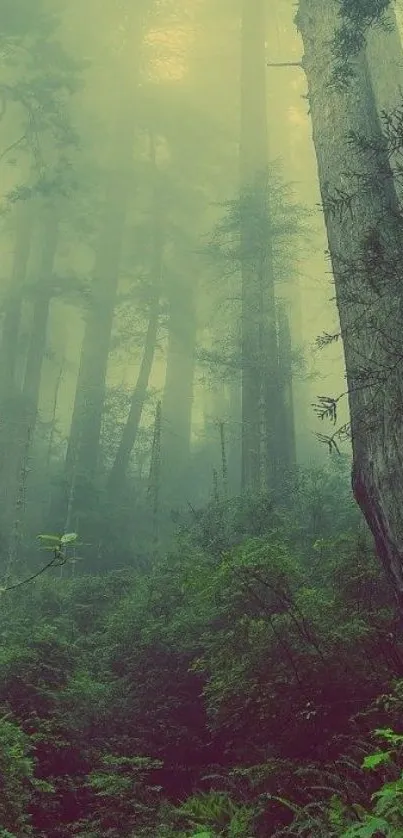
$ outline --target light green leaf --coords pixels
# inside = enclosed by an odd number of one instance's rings
[[[350,827],[340,838],[373,838],[374,835],[379,832],[389,834],[389,825],[387,821],[379,817],[369,817],[365,823],[361,824],[356,824]]]
[[[76,541],[78,537],[78,533],[67,533],[63,535],[62,535],[60,539],[60,544],[64,545],[72,543]]]
[[[363,760],[362,767],[367,770],[372,770],[383,764],[384,764],[390,761],[390,754],[389,750],[384,752],[379,752],[368,756]]]

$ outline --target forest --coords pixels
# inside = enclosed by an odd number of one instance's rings
[[[0,0],[0,838],[403,838],[403,0]]]

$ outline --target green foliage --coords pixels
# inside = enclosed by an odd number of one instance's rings
[[[391,0],[340,0],[340,24],[332,45],[335,59],[334,80],[337,85],[344,86],[348,84],[354,73],[351,61],[365,46],[367,29],[374,26],[382,26],[386,28],[385,14],[391,5]]]
[[[211,830],[207,835],[220,835],[229,838],[245,838],[249,834],[253,816],[252,810],[248,807],[235,804],[226,793],[218,792],[212,792],[204,794],[199,794],[190,798],[180,807],[179,812],[188,822],[190,827],[202,829],[209,826]]]
[[[23,737],[29,736],[31,779],[25,787],[22,810],[33,835],[130,837],[149,838],[185,838],[203,832],[214,838],[265,838],[266,834],[319,838],[339,838],[348,829],[370,829],[381,819],[397,830],[401,788],[399,719],[403,710],[403,682],[399,680],[400,642],[387,589],[368,543],[354,523],[341,475],[303,474],[283,505],[261,497],[219,502],[222,515],[212,505],[181,529],[176,546],[157,560],[147,575],[129,571],[68,579],[43,575],[4,597],[0,621],[0,701]],[[53,549],[74,550],[76,541],[69,533],[66,544],[53,535],[39,539]],[[339,534],[333,516],[350,525],[344,534]],[[221,539],[222,516],[230,525]],[[7,749],[9,765],[20,760]],[[9,783],[8,797],[17,796]]]
[[[27,812],[32,789],[34,768],[29,740],[17,723],[10,718],[11,714],[7,713],[0,720],[0,838],[24,838],[32,834]]]
[[[159,799],[161,787],[152,783],[152,773],[163,765],[160,761],[142,757],[129,757],[107,754],[102,759],[99,769],[90,773],[86,781],[88,786],[94,794],[94,813],[90,820],[91,828],[103,835],[114,836],[122,836],[122,827],[124,823],[125,834],[130,835],[134,829],[139,829],[155,823],[155,814],[159,807]]]

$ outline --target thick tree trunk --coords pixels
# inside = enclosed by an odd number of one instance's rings
[[[394,10],[391,4],[387,14],[387,28],[376,26],[369,30],[366,35],[368,64],[378,110],[391,112],[397,107],[402,108],[403,69],[403,53],[401,37],[399,31]]]
[[[403,425],[402,421],[403,387],[402,352],[403,348],[402,283],[401,255],[403,248],[402,230],[398,217],[398,205],[387,156],[382,150],[381,128],[364,51],[352,60],[354,75],[347,89],[340,91],[333,83],[330,43],[339,24],[337,0],[327,0],[326,8],[321,0],[300,0],[297,24],[302,34],[305,54],[303,61],[309,85],[309,98],[315,147],[346,362],[353,449],[353,485],[355,496],[373,533],[378,553],[391,580],[400,606],[403,611]],[[330,201],[328,195],[340,198],[341,191],[350,197],[349,207],[343,209]],[[350,136],[352,132],[364,137],[380,151],[366,149]]]
[[[403,107],[403,53],[401,37],[398,29],[395,12],[392,6],[387,11],[387,28],[377,26],[369,30],[366,35],[367,48],[366,52],[371,81],[374,92],[378,112],[387,115],[395,119],[398,114],[400,120]],[[396,154],[391,154],[391,163],[394,170],[399,172],[399,176],[395,178],[395,186],[400,202],[403,197],[403,183],[400,171],[400,151]]]

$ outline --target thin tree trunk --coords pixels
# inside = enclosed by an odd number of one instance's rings
[[[288,471],[294,470],[296,465],[296,444],[294,414],[293,391],[292,348],[291,334],[288,316],[284,303],[280,303],[277,309],[278,314],[279,344],[279,382],[282,392],[281,407],[282,405],[281,422],[279,430],[280,458],[281,462]]]
[[[136,385],[133,391],[128,418],[126,422],[114,462],[109,475],[108,485],[110,492],[122,491],[131,453],[136,442],[147,392],[148,385],[154,358],[158,332],[160,309],[159,295],[151,304],[147,331],[145,339],[142,359]]]
[[[18,495],[23,459],[30,454],[28,441],[32,444],[37,416],[42,366],[46,343],[49,308],[52,291],[51,281],[58,234],[58,221],[54,213],[44,218],[42,249],[38,264],[34,265],[36,283],[33,288],[34,298],[33,306],[34,310],[27,356],[26,367],[20,404],[16,405],[12,415],[13,423],[12,431],[8,436],[8,446],[5,458],[2,483],[6,486],[2,503],[2,515],[5,521],[4,529],[7,533],[11,524],[11,517]]]
[[[56,381],[53,399],[52,414],[48,444],[47,448],[46,467],[46,471],[50,477],[50,470],[52,458],[54,442],[56,431],[57,412],[60,388],[61,386],[65,369],[65,359],[63,358],[60,364]]]
[[[250,258],[251,242],[250,222],[247,217],[248,208],[244,207],[241,219],[242,279],[242,473],[241,481],[242,488],[260,488],[261,478],[261,358],[260,330],[261,318],[261,291],[256,273],[256,268]],[[259,48],[264,37],[265,17],[262,0],[244,0],[242,15],[241,123],[240,163],[241,171],[241,202],[246,191],[258,186],[258,177],[262,177],[267,168],[268,148],[266,106],[265,60]]]
[[[16,381],[16,374],[23,295],[23,286],[26,278],[27,268],[31,245],[34,217],[32,201],[28,200],[19,204],[17,210],[15,250],[11,277],[10,288],[7,295],[4,314],[1,344],[1,389],[0,396],[3,405],[15,396],[17,388]]]
[[[325,9],[322,0],[300,0],[297,24],[302,34],[305,54],[303,61],[308,81],[313,134],[343,341],[347,374],[353,450],[353,484],[355,496],[373,533],[378,553],[395,590],[400,607],[403,612],[403,429],[402,416],[403,402],[402,337],[403,312],[401,262],[403,247],[402,229],[398,217],[399,206],[393,186],[388,158],[383,149],[381,129],[364,50],[351,60],[354,75],[346,89],[341,90],[333,83],[330,45],[340,21],[338,0],[327,0]],[[378,151],[367,150],[350,137],[353,132],[366,138]],[[346,210],[333,205],[341,191],[350,197]]]
[[[26,407],[29,425],[33,434],[37,415],[41,380],[42,366],[47,344],[47,333],[51,300],[53,295],[52,278],[59,232],[59,224],[56,211],[52,210],[45,219],[43,244],[34,291],[33,316],[23,387],[23,397]]]
[[[179,501],[183,499],[183,490],[186,471],[189,465],[190,457],[191,427],[193,398],[196,340],[196,325],[194,305],[195,280],[183,275],[177,283],[173,283],[170,289],[170,307],[169,330],[166,373],[162,405],[163,428],[162,439],[162,492],[172,501]]]
[[[277,478],[277,457],[276,440],[278,420],[277,353],[275,310],[275,294],[272,243],[266,231],[270,215],[265,184],[268,161],[268,151],[265,34],[265,0],[244,0],[242,22],[241,121],[240,165],[241,187],[241,259],[242,281],[242,488],[260,489],[263,474],[267,484],[273,485]],[[265,232],[255,216],[260,213],[266,224]]]
[[[148,494],[152,504],[152,512],[153,526],[152,531],[154,547],[157,550],[159,541],[160,507],[161,471],[161,432],[162,426],[161,401],[158,401],[156,408],[152,449],[150,466],[149,479]]]
[[[228,401],[229,405],[228,440],[228,470],[229,494],[238,495],[242,484],[241,474],[242,470],[242,393],[240,376],[238,375],[229,382],[229,394]]]
[[[154,186],[153,205],[153,221],[152,260],[151,275],[152,297],[150,302],[148,326],[145,338],[142,359],[136,384],[133,390],[129,413],[111,471],[108,480],[109,491],[113,493],[121,491],[123,487],[131,453],[136,442],[140,424],[156,349],[160,316],[160,301],[162,281],[164,250],[164,236],[161,198],[159,186],[159,174],[157,168],[154,138],[151,135],[150,142],[151,160],[153,171]]]

